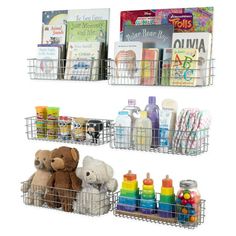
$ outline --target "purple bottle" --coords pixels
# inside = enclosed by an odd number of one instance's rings
[[[156,97],[154,96],[149,96],[149,102],[145,109],[146,110],[148,114],[148,118],[151,120],[152,124],[152,143],[151,147],[155,148],[159,146],[159,108],[156,104]]]

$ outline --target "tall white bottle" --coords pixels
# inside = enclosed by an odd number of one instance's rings
[[[121,111],[120,113],[119,111],[117,118],[116,117],[115,127],[114,140],[114,144],[116,148],[128,148],[131,146],[132,134],[131,132],[132,128],[131,123],[132,125],[131,118],[128,111]]]
[[[133,136],[134,144],[135,148],[143,150],[146,150],[150,149],[152,142],[152,124],[151,120],[147,117],[147,111],[144,111],[140,112],[140,118],[136,119],[133,129]]]

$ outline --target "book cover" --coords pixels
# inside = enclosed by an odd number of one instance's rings
[[[214,7],[199,7],[197,8],[185,8],[163,9],[136,10],[130,11],[122,11],[120,15],[120,27],[121,37],[125,25],[141,25],[164,24],[174,24],[174,32],[213,32],[213,21]]]
[[[170,48],[172,45],[173,25],[158,25],[128,26],[128,25],[124,27],[123,37],[123,41],[138,41],[143,42],[143,48],[160,48],[158,49],[166,48]]]
[[[174,33],[173,38],[172,47],[175,48],[193,48],[198,49],[199,53],[199,61],[198,65],[199,69],[199,78],[197,81],[197,85],[200,86],[208,85],[210,82],[211,55],[212,41],[212,34],[207,32],[201,32],[193,33],[195,32],[191,33]]]
[[[161,66],[162,70],[161,71],[161,85],[166,86],[170,85],[169,84],[170,76],[170,72],[172,56],[172,48],[167,48],[163,49],[163,56]]]
[[[64,25],[42,25],[43,29],[42,44],[65,44],[66,32],[66,25],[62,24]]]
[[[38,45],[38,52],[37,61],[35,69],[35,77],[38,79],[58,79],[59,59],[59,57],[60,47],[56,46]]]
[[[67,43],[72,42],[100,42],[107,43],[106,41],[107,27],[107,21],[105,20],[97,20],[93,21],[72,21],[68,22],[67,27]]]
[[[143,46],[142,42],[116,42],[115,45],[115,51],[114,55],[115,61],[115,74],[114,78],[112,82],[114,84],[139,84],[141,83],[142,71],[142,58]]]
[[[54,11],[43,11],[42,16],[42,23],[46,25],[57,25],[66,24],[67,20],[67,16],[68,12],[67,10],[56,10]]]
[[[67,55],[67,59],[65,75],[65,79],[74,80],[98,80],[99,74],[100,65],[99,61],[101,52],[101,43],[99,42],[70,42],[69,45]]]
[[[153,85],[157,84],[158,78],[159,69],[158,71],[159,55],[159,50],[157,49],[143,49],[143,53],[142,76],[142,80],[141,84],[146,85]]]
[[[170,82],[170,86],[196,86],[196,82],[198,78],[198,50],[196,49],[189,49],[187,48],[175,49],[176,48],[172,49],[172,56]]]

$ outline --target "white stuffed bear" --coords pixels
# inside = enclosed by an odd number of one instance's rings
[[[75,212],[83,214],[92,215],[100,215],[105,214],[109,211],[111,206],[110,203],[110,199],[109,192],[116,192],[118,184],[116,179],[113,178],[113,171],[112,167],[108,165],[104,162],[100,160],[95,159],[89,156],[86,156],[83,161],[83,167],[77,168],[76,173],[77,177],[82,180],[82,190],[77,193],[76,200],[73,205]]]

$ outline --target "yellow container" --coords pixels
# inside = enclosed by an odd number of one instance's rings
[[[154,186],[152,185],[143,185],[142,189],[145,190],[154,190]]]
[[[162,187],[161,190],[161,194],[164,195],[173,195],[174,193],[174,188],[173,187],[167,188],[169,187]]]
[[[134,181],[123,181],[122,184],[122,189],[127,190],[136,190],[138,187],[138,183],[135,179]]]

